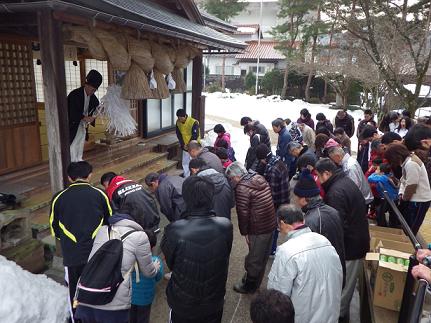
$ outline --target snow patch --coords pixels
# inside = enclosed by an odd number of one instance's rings
[[[13,262],[8,260],[4,257],[0,255],[0,288],[1,292],[0,311],[0,322],[17,323],[37,322],[40,323],[65,323],[68,316],[68,289],[43,275],[36,275],[24,270]]]

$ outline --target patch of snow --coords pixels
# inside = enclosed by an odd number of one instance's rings
[[[239,161],[244,162],[247,150],[249,146],[249,137],[243,134],[243,130],[239,123],[242,116],[248,116],[254,120],[259,120],[268,130],[272,132],[272,128],[271,124],[273,120],[279,117],[284,119],[288,118],[296,122],[300,115],[300,109],[307,108],[311,114],[316,125],[317,122],[315,118],[316,114],[320,112],[324,113],[327,119],[334,123],[334,119],[338,110],[330,109],[330,104],[311,104],[298,99],[293,101],[285,100],[281,100],[279,96],[259,97],[236,93],[218,93],[206,93],[206,114],[210,116],[206,120],[206,124],[214,124],[219,123],[211,120],[211,116],[232,120],[230,124],[221,122],[231,135],[231,141],[236,153],[236,156]],[[355,120],[355,127],[357,127],[359,120],[363,118],[363,113],[361,110],[347,111]],[[353,152],[357,150],[358,142],[355,134],[351,139]],[[276,141],[271,143],[276,146]]]
[[[430,86],[424,85],[422,85],[419,93],[419,97],[431,97],[430,88]],[[415,84],[407,84],[403,86],[408,90],[413,93],[415,92],[416,86]]]
[[[13,262],[8,260],[4,257],[0,255],[0,288],[1,292],[0,311],[0,322],[17,323],[37,322],[40,323],[65,323],[68,316],[68,289],[42,274],[36,275],[24,270]]]

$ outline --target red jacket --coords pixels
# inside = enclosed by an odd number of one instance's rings
[[[225,132],[226,133],[220,133],[216,139],[214,145],[214,147],[218,147],[219,143],[221,140],[225,140],[227,143],[229,148],[230,146],[231,148],[230,134]]]

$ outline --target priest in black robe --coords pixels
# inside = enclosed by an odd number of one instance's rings
[[[83,153],[85,141],[88,140],[88,126],[90,125],[95,126],[95,118],[93,115],[99,105],[99,100],[94,94],[102,83],[102,76],[97,70],[92,70],[87,74],[85,85],[70,92],[67,98],[68,102],[69,134],[71,162],[81,161]]]

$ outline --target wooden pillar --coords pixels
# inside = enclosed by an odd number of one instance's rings
[[[62,23],[54,19],[52,10],[48,9],[44,9],[37,12],[38,22],[38,28],[41,51],[42,70],[46,117],[47,129],[49,166],[50,174],[51,188],[52,192],[56,192],[64,188],[67,183],[67,175],[66,170],[67,166],[70,162],[69,135],[66,90],[66,84],[64,62],[64,51],[63,44]]]
[[[205,111],[203,102],[202,98],[203,82],[203,56],[201,55],[193,58],[193,66],[192,83],[193,87],[192,92],[192,117],[199,121],[200,127],[201,137],[203,137],[205,132]]]

